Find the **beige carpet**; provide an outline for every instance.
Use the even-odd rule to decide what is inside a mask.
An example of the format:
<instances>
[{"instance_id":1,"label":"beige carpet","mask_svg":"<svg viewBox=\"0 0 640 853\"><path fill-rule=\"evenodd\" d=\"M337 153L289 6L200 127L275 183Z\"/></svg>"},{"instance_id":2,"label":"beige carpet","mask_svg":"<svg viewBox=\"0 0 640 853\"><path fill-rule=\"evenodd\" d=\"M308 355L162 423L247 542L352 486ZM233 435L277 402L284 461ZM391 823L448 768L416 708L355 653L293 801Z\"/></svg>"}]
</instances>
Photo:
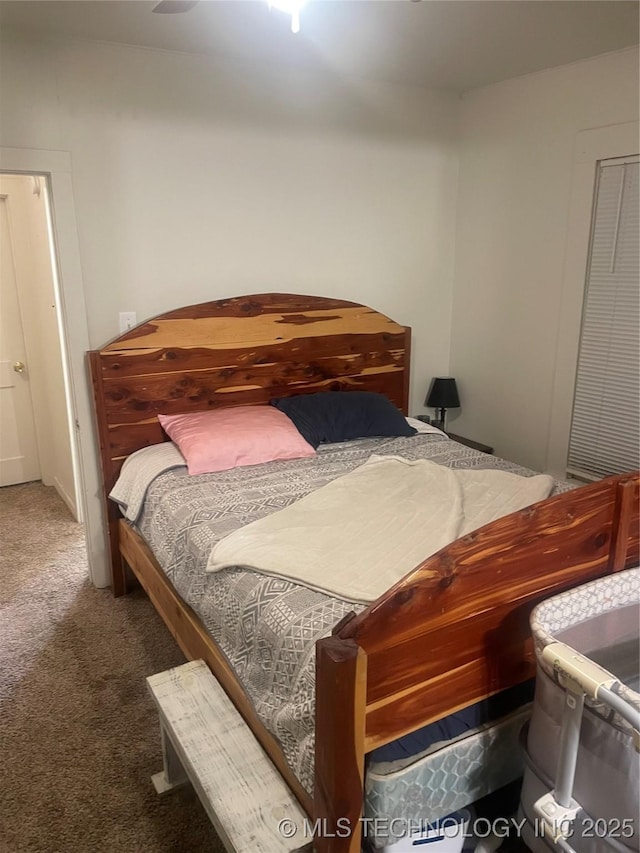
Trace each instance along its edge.
<instances>
[{"instance_id":1,"label":"beige carpet","mask_svg":"<svg viewBox=\"0 0 640 853\"><path fill-rule=\"evenodd\" d=\"M143 678L185 661L145 594L138 592L117 600L106 590L95 590L88 581L83 533L53 489L34 483L0 489L0 852L5 853L42 853L155 853L177 851L217 853L224 850L193 791L183 790L158 798L149 777L161 768L158 724Z\"/></svg>"}]
</instances>

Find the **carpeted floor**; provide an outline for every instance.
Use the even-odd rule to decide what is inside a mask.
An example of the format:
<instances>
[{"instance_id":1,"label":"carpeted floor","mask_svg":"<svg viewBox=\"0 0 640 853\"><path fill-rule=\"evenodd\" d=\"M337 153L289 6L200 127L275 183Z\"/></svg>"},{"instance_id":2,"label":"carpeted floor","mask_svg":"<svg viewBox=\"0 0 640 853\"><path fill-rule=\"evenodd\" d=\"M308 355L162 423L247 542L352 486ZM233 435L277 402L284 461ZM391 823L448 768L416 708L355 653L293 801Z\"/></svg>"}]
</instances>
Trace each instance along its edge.
<instances>
[{"instance_id":1,"label":"carpeted floor","mask_svg":"<svg viewBox=\"0 0 640 853\"><path fill-rule=\"evenodd\" d=\"M0 853L168 853L174 851L219 853L223 848L193 791L186 789L158 798L149 777L161 768L158 722L143 678L184 662L180 651L142 591L116 600L108 590L95 590L88 581L82 527L75 522L53 488L33 483L0 489Z\"/></svg>"}]
</instances>

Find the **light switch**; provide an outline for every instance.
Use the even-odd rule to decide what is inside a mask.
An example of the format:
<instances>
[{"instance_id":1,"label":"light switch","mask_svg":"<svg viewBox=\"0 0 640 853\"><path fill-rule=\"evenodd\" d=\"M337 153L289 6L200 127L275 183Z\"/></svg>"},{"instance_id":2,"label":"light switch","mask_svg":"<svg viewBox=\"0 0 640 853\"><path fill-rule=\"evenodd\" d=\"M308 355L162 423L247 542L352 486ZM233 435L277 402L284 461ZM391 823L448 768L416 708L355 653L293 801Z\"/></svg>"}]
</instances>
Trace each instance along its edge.
<instances>
[{"instance_id":1,"label":"light switch","mask_svg":"<svg viewBox=\"0 0 640 853\"><path fill-rule=\"evenodd\" d=\"M120 333L123 333L137 325L137 319L136 312L119 312L119 327Z\"/></svg>"}]
</instances>

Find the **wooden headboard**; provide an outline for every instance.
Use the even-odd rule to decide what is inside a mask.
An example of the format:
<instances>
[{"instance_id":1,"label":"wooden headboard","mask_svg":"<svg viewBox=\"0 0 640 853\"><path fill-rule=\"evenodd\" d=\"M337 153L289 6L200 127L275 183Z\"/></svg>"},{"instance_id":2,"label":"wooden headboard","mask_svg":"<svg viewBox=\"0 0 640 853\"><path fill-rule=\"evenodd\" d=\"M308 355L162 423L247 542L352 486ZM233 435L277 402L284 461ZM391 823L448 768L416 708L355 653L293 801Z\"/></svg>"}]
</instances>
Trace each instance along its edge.
<instances>
[{"instance_id":1,"label":"wooden headboard","mask_svg":"<svg viewBox=\"0 0 640 853\"><path fill-rule=\"evenodd\" d=\"M105 496L111 491L124 460L136 450L167 440L156 417L158 413L170 414L249 404L265 404L273 397L332 390L366 390L384 393L406 414L408 409L410 351L410 330L369 307L348 301L304 295L271 293L224 299L181 308L152 319L128 331L99 350L88 352L93 389ZM110 527L115 516L106 501Z\"/></svg>"}]
</instances>

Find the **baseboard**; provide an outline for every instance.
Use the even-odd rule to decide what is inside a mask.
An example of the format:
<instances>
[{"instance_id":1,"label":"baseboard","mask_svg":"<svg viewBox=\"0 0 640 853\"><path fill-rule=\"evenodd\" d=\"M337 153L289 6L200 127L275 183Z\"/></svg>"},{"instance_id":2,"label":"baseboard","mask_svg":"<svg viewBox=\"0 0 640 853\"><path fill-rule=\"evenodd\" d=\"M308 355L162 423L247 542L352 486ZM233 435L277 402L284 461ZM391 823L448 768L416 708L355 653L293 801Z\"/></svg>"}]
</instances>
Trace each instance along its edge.
<instances>
[{"instance_id":1,"label":"baseboard","mask_svg":"<svg viewBox=\"0 0 640 853\"><path fill-rule=\"evenodd\" d=\"M76 522L78 520L76 505L61 483L58 478L54 476L53 481L53 485L58 494L67 506Z\"/></svg>"}]
</instances>

